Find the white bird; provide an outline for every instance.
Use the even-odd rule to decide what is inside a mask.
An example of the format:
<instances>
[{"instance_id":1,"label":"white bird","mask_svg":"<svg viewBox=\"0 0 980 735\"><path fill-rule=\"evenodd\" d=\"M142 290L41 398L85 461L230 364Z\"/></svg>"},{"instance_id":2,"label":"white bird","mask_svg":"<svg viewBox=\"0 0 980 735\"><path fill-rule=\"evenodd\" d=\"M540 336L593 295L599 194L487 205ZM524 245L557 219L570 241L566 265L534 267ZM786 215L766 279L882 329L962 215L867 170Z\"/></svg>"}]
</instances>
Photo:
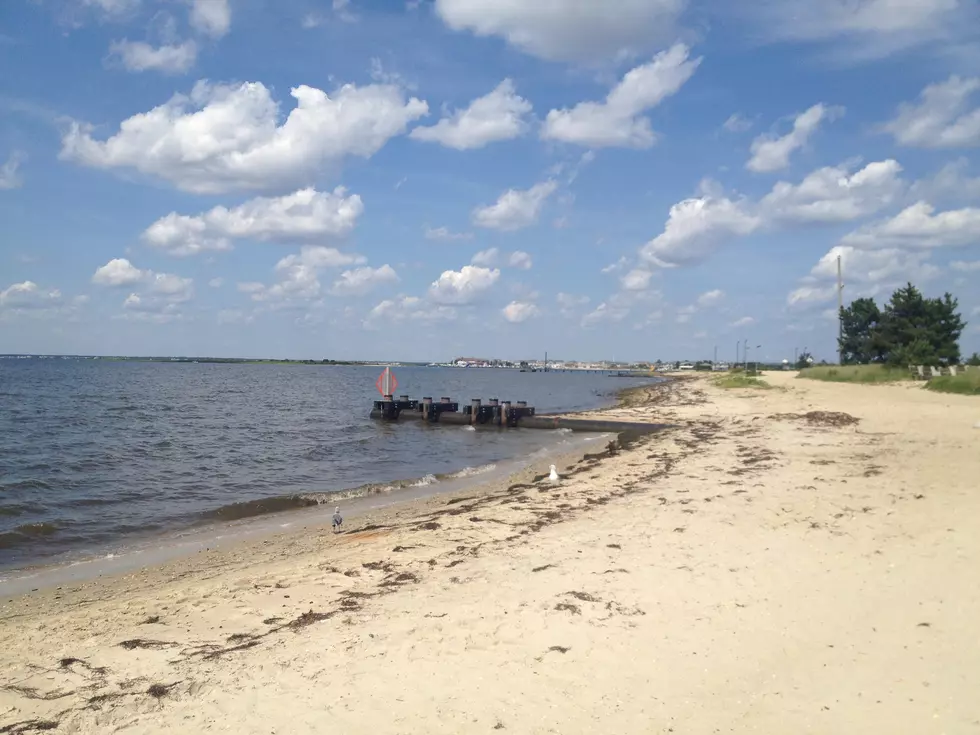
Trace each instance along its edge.
<instances>
[{"instance_id":1,"label":"white bird","mask_svg":"<svg viewBox=\"0 0 980 735\"><path fill-rule=\"evenodd\" d=\"M557 482L561 479L554 464L550 465L550 471L549 480L552 482Z\"/></svg>"}]
</instances>

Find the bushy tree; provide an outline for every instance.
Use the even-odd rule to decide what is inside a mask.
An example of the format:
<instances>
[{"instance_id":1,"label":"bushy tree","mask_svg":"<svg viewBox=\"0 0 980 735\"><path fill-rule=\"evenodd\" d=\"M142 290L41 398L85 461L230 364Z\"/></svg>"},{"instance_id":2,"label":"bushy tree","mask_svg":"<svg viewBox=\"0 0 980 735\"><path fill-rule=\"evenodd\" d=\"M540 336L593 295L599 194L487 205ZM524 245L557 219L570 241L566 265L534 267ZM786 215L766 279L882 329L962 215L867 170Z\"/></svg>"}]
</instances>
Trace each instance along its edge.
<instances>
[{"instance_id":1,"label":"bushy tree","mask_svg":"<svg viewBox=\"0 0 980 735\"><path fill-rule=\"evenodd\" d=\"M839 345L844 364L863 364L883 361L887 351L880 335L881 312L872 298L859 298L841 311L842 327L842 334Z\"/></svg>"},{"instance_id":2,"label":"bushy tree","mask_svg":"<svg viewBox=\"0 0 980 735\"><path fill-rule=\"evenodd\" d=\"M813 358L810 352L804 351L798 358L795 365L795 369L801 370L806 368L810 366L813 362Z\"/></svg>"},{"instance_id":3,"label":"bushy tree","mask_svg":"<svg viewBox=\"0 0 980 735\"><path fill-rule=\"evenodd\" d=\"M966 360L966 364L972 366L980 366L980 353L974 352L971 357Z\"/></svg>"},{"instance_id":4,"label":"bushy tree","mask_svg":"<svg viewBox=\"0 0 980 735\"><path fill-rule=\"evenodd\" d=\"M956 310L958 306L957 300L947 293L942 298L926 299L916 287L909 283L894 292L883 312L880 328L881 337L888 348L888 362L898 365L930 365L958 363L960 355L958 341L965 324Z\"/></svg>"},{"instance_id":5,"label":"bushy tree","mask_svg":"<svg viewBox=\"0 0 980 735\"><path fill-rule=\"evenodd\" d=\"M911 284L895 290L887 304L880 311L874 300L869 298L858 299L841 311L842 333L839 343L845 364L883 362L899 365L923 365L956 364L960 358L958 340L966 324L957 312L958 301L947 292L942 298L927 299Z\"/></svg>"}]
</instances>

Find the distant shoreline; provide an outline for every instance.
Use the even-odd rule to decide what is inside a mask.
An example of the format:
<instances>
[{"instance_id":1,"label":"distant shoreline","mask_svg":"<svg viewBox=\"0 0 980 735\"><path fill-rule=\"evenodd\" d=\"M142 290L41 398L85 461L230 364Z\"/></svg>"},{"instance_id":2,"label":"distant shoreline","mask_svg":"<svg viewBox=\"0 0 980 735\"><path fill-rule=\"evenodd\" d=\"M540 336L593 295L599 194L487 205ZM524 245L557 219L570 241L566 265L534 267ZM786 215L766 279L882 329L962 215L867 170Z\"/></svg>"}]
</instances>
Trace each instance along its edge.
<instances>
[{"instance_id":1,"label":"distant shoreline","mask_svg":"<svg viewBox=\"0 0 980 735\"><path fill-rule=\"evenodd\" d=\"M463 369L506 369L533 372L601 372L620 373L625 377L640 377L650 375L652 371L645 369L622 366L598 367L577 367L524 368L517 365L475 365L467 366L442 363L407 361L386 361L287 359L257 358L170 357L166 356L97 356L75 355L7 354L0 354L0 360L85 360L107 362L119 362L204 364L319 366L399 367L433 367Z\"/></svg>"}]
</instances>

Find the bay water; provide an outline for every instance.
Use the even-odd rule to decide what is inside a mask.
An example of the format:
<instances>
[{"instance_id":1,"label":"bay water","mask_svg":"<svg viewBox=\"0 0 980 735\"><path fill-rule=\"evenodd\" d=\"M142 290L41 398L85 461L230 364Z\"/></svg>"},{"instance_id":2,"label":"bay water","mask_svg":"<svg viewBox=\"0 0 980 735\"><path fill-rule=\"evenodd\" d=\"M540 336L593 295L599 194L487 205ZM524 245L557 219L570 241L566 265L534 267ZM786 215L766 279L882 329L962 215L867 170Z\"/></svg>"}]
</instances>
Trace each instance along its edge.
<instances>
[{"instance_id":1,"label":"bay water","mask_svg":"<svg viewBox=\"0 0 980 735\"><path fill-rule=\"evenodd\" d=\"M465 427L431 427L412 422L389 424L368 419L380 367L354 366L146 362L56 359L0 359L0 571L103 553L133 540L314 506L343 504L375 494L395 498L426 486L429 493L458 485L459 478L476 478L516 458L526 457L564 440L560 432L527 430L469 430ZM511 369L395 367L399 395L449 397L463 405L473 398L525 400L540 413L584 410L610 404L618 390L649 379L612 379L608 374L580 372L521 372Z\"/></svg>"}]
</instances>

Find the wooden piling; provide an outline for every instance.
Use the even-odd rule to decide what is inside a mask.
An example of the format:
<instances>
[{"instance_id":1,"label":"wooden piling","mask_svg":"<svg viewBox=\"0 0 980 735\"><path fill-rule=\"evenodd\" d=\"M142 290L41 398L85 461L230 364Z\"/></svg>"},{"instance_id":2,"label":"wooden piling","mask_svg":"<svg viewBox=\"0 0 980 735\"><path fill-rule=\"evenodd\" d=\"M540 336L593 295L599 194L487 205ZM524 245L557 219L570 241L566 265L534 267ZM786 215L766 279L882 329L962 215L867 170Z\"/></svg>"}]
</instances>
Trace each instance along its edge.
<instances>
[{"instance_id":1,"label":"wooden piling","mask_svg":"<svg viewBox=\"0 0 980 735\"><path fill-rule=\"evenodd\" d=\"M476 398L471 400L471 408L470 421L471 425L477 425L481 404L481 399Z\"/></svg>"}]
</instances>

